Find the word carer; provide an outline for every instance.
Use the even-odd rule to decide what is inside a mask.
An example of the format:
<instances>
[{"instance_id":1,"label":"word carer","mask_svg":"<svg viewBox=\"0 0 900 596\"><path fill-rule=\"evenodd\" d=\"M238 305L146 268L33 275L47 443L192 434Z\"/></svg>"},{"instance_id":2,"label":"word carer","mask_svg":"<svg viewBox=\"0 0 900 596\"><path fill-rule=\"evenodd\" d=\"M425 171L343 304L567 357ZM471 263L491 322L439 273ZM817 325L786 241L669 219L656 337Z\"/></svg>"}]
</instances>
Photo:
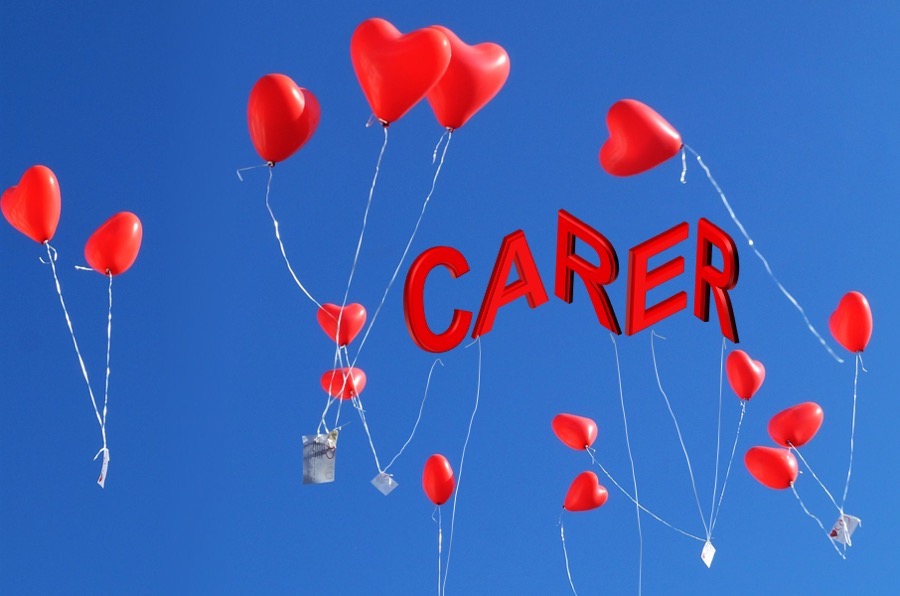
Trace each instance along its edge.
<instances>
[{"instance_id":1,"label":"word carer","mask_svg":"<svg viewBox=\"0 0 900 596\"><path fill-rule=\"evenodd\" d=\"M574 277L578 276L584 284L600 324L615 334L621 334L622 330L605 288L616 280L619 270L618 256L611 242L597 230L562 209L558 215L554 294L567 303L573 302ZM680 291L652 305L647 305L647 292L685 273L685 259L680 255L654 268L649 268L649 259L689 239L689 224L683 222L629 249L624 334L633 335L686 308L688 300L686 292ZM737 284L739 269L738 252L734 241L726 232L702 217L697 224L696 259L693 313L704 322L709 321L710 293L714 300L722 334L734 343L739 341L736 323L729 293ZM446 268L454 279L466 274L470 268L464 255L453 247L437 246L424 251L409 268L404 289L404 314L410 336L421 349L436 353L450 351L462 342L472 324L473 312L455 308L449 327L441 332L435 332L428 324L425 313L424 292L428 275L439 266ZM532 309L546 303L549 299L524 232L519 229L503 238L471 336L476 338L490 331L498 311L503 306L524 297ZM576 242L582 242L595 252L599 264L594 264L576 252ZM721 270L712 265L714 247L723 261ZM514 266L517 278L507 284Z\"/></svg>"}]
</instances>

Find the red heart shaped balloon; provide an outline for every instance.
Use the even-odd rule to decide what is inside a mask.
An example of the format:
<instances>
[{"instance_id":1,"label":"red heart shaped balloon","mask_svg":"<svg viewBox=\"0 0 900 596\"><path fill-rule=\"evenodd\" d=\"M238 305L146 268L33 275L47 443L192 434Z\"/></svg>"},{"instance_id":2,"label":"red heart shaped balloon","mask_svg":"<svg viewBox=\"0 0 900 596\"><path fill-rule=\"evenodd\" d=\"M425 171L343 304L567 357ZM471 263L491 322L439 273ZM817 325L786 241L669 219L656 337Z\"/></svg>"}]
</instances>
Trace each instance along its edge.
<instances>
[{"instance_id":1,"label":"red heart shaped balloon","mask_svg":"<svg viewBox=\"0 0 900 596\"><path fill-rule=\"evenodd\" d=\"M114 215L98 228L89 238L85 246L84 255L89 265L95 270L104 275L118 275L130 268L137 258L142 242L142 224L137 216L129 212L121 212Z\"/></svg>"},{"instance_id":2,"label":"red heart shaped balloon","mask_svg":"<svg viewBox=\"0 0 900 596\"><path fill-rule=\"evenodd\" d=\"M680 135L669 122L647 105L632 99L625 99L615 103L608 112L606 122L611 137L602 145L599 155L601 165L605 171L614 176L630 176L646 171L664 162L678 153L683 144Z\"/></svg>"},{"instance_id":3,"label":"red heart shaped balloon","mask_svg":"<svg viewBox=\"0 0 900 596\"><path fill-rule=\"evenodd\" d=\"M862 352L866 347L871 337L873 326L872 313L868 302L864 295L854 290L844 295L829 320L829 328L834 338L850 352Z\"/></svg>"},{"instance_id":4,"label":"red heart shaped balloon","mask_svg":"<svg viewBox=\"0 0 900 596\"><path fill-rule=\"evenodd\" d=\"M573 511L585 511L597 508L605 504L608 498L608 492L599 482L598 478L594 472L586 471L578 475L571 484L568 490L563 506L566 510Z\"/></svg>"},{"instance_id":5,"label":"red heart shaped balloon","mask_svg":"<svg viewBox=\"0 0 900 596\"><path fill-rule=\"evenodd\" d=\"M457 129L464 125L471 117L497 95L507 80L510 68L509 56L502 47L493 43L483 43L471 46L462 41L451 30L441 26L432 27L443 33L448 39L451 50L451 58L446 71L438 82L428 92L426 97L440 124L449 129Z\"/></svg>"},{"instance_id":6,"label":"red heart shaped balloon","mask_svg":"<svg viewBox=\"0 0 900 596\"><path fill-rule=\"evenodd\" d=\"M742 399L749 400L761 386L765 378L765 368L761 362L751 359L747 353L741 350L732 351L726 360L726 371L729 383L737 396Z\"/></svg>"},{"instance_id":7,"label":"red heart shaped balloon","mask_svg":"<svg viewBox=\"0 0 900 596\"><path fill-rule=\"evenodd\" d=\"M0 209L9 223L19 231L38 243L43 243L53 238L58 225L61 208L61 198L59 185L55 175L47 166L37 165L29 168L20 179L19 184L6 190L0 198Z\"/></svg>"},{"instance_id":8,"label":"red heart shaped balloon","mask_svg":"<svg viewBox=\"0 0 900 596\"><path fill-rule=\"evenodd\" d=\"M821 407L815 402L805 402L786 409L774 415L770 420L768 427L769 436L777 443L785 447L800 447L808 442L816 435L824 420L824 413Z\"/></svg>"},{"instance_id":9,"label":"red heart shaped balloon","mask_svg":"<svg viewBox=\"0 0 900 596\"><path fill-rule=\"evenodd\" d=\"M361 369L354 367L346 367L326 372L322 375L320 382L322 387L330 396L344 400L353 398L361 394L366 385L366 375Z\"/></svg>"},{"instance_id":10,"label":"red heart shaped balloon","mask_svg":"<svg viewBox=\"0 0 900 596\"><path fill-rule=\"evenodd\" d=\"M285 160L303 146L315 132L320 119L320 107L314 95L309 91L300 87L288 76L281 74L268 74L259 79L252 88L249 99L247 113L250 136L256 150L265 161L275 163Z\"/></svg>"},{"instance_id":11,"label":"red heart shaped balloon","mask_svg":"<svg viewBox=\"0 0 900 596\"><path fill-rule=\"evenodd\" d=\"M744 458L746 467L753 477L766 487L778 490L789 488L797 478L798 472L798 465L795 457L789 450L771 447L757 446L747 451Z\"/></svg>"},{"instance_id":12,"label":"red heart shaped balloon","mask_svg":"<svg viewBox=\"0 0 900 596\"><path fill-rule=\"evenodd\" d=\"M346 305L343 309L338 305L326 303L317 311L317 320L326 335L341 346L345 346L352 342L364 326L367 316L366 310L361 304L355 303ZM340 320L340 330L337 329Z\"/></svg>"},{"instance_id":13,"label":"red heart shaped balloon","mask_svg":"<svg viewBox=\"0 0 900 596\"><path fill-rule=\"evenodd\" d=\"M450 43L443 33L433 28L422 29L403 35L388 21L374 17L361 23L354 32L351 41L351 58L356 75L375 116L384 124L395 122L417 103L436 84L447 69L451 55Z\"/></svg>"},{"instance_id":14,"label":"red heart shaped balloon","mask_svg":"<svg viewBox=\"0 0 900 596\"><path fill-rule=\"evenodd\" d=\"M557 437L565 444L575 450L584 450L592 445L596 438L598 432L597 425L592 419L571 414L563 413L554 417L551 424L553 430Z\"/></svg>"},{"instance_id":15,"label":"red heart shaped balloon","mask_svg":"<svg viewBox=\"0 0 900 596\"><path fill-rule=\"evenodd\" d=\"M447 459L443 455L435 454L428 458L425 464L423 471L422 482L424 491L430 500L436 505L442 505L449 499L455 488L455 480L453 471Z\"/></svg>"}]
</instances>

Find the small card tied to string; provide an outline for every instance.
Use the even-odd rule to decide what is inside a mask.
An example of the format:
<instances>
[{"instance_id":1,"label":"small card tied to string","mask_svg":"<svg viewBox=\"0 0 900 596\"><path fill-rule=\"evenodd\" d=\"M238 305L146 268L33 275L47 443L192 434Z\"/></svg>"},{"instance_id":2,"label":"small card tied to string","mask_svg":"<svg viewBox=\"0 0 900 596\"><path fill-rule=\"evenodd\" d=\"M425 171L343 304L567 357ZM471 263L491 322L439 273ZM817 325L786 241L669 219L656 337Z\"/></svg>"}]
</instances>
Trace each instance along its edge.
<instances>
[{"instance_id":1,"label":"small card tied to string","mask_svg":"<svg viewBox=\"0 0 900 596\"><path fill-rule=\"evenodd\" d=\"M336 445L338 437L338 429L334 429L326 434L318 434L314 436L302 436L303 454L303 484L317 484L333 482L335 478L335 465Z\"/></svg>"},{"instance_id":2,"label":"small card tied to string","mask_svg":"<svg viewBox=\"0 0 900 596\"><path fill-rule=\"evenodd\" d=\"M393 490L400 485L393 479L392 475L385 472L380 472L376 477L371 480L372 485L381 492L385 496L389 495Z\"/></svg>"},{"instance_id":3,"label":"small card tied to string","mask_svg":"<svg viewBox=\"0 0 900 596\"><path fill-rule=\"evenodd\" d=\"M706 564L707 568L711 567L716 550L710 541L706 541L701 552L700 556L703 562Z\"/></svg>"},{"instance_id":4,"label":"small card tied to string","mask_svg":"<svg viewBox=\"0 0 900 596\"><path fill-rule=\"evenodd\" d=\"M851 537L854 532L861 524L860 518L847 514L842 514L835 523L829 535L834 541L849 547L852 546Z\"/></svg>"}]
</instances>

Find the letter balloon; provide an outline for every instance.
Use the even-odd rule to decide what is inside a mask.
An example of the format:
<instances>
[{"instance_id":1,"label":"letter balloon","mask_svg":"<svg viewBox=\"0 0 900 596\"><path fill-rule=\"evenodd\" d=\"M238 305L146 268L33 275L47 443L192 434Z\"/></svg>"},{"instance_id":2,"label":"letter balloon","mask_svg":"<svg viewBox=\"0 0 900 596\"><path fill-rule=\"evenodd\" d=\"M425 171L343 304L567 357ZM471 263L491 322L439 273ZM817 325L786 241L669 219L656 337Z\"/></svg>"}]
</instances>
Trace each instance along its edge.
<instances>
[{"instance_id":1,"label":"letter balloon","mask_svg":"<svg viewBox=\"0 0 900 596\"><path fill-rule=\"evenodd\" d=\"M44 243L53 238L58 225L61 208L61 197L59 184L55 175L50 169L42 165L35 165L27 169L18 184L6 190L0 199L0 209L7 220L14 228L38 243Z\"/></svg>"},{"instance_id":2,"label":"letter balloon","mask_svg":"<svg viewBox=\"0 0 900 596\"><path fill-rule=\"evenodd\" d=\"M98 228L89 238L85 245L84 256L90 266L98 272L104 275L118 275L129 269L135 261L139 253L142 241L142 225L140 220L135 214L128 212L121 212L114 215Z\"/></svg>"},{"instance_id":3,"label":"letter balloon","mask_svg":"<svg viewBox=\"0 0 900 596\"><path fill-rule=\"evenodd\" d=\"M873 325L872 313L868 301L864 295L855 290L844 295L829 320L829 328L834 338L849 351L856 353L864 351L871 337Z\"/></svg>"},{"instance_id":4,"label":"letter balloon","mask_svg":"<svg viewBox=\"0 0 900 596\"><path fill-rule=\"evenodd\" d=\"M445 73L426 95L427 99L439 123L446 128L453 130L460 128L477 112L499 93L508 78L510 67L509 57L502 47L494 43L483 43L471 46L465 43L448 28L434 25L433 28L443 33L449 41L451 52L451 58Z\"/></svg>"},{"instance_id":5,"label":"letter balloon","mask_svg":"<svg viewBox=\"0 0 900 596\"><path fill-rule=\"evenodd\" d=\"M683 144L680 135L669 122L647 105L639 101L631 99L625 99L617 102L609 109L606 120L610 136L600 149L599 158L601 165L606 172L615 176L631 176L647 171L674 156L680 151Z\"/></svg>"},{"instance_id":6,"label":"letter balloon","mask_svg":"<svg viewBox=\"0 0 900 596\"><path fill-rule=\"evenodd\" d=\"M429 457L424 466L422 479L423 489L427 496L434 504L439 506L445 503L451 496L455 488L455 481L454 474L449 462L443 455L438 454L434 454Z\"/></svg>"},{"instance_id":7,"label":"letter balloon","mask_svg":"<svg viewBox=\"0 0 900 596\"><path fill-rule=\"evenodd\" d=\"M256 150L265 161L275 163L285 160L302 147L314 133L320 120L320 107L314 95L309 91L300 87L288 76L281 74L268 74L259 79L252 88L249 99L247 113L250 136Z\"/></svg>"},{"instance_id":8,"label":"letter balloon","mask_svg":"<svg viewBox=\"0 0 900 596\"><path fill-rule=\"evenodd\" d=\"M824 413L821 407L815 402L805 402L786 409L774 415L770 420L768 427L769 436L777 443L785 447L799 448L808 442L816 435L824 420Z\"/></svg>"},{"instance_id":9,"label":"letter balloon","mask_svg":"<svg viewBox=\"0 0 900 596\"><path fill-rule=\"evenodd\" d=\"M451 58L450 42L442 32L434 28L425 28L403 35L388 21L378 18L372 18L361 23L354 32L351 39L351 58L354 70L374 115L385 125L395 122L424 97L429 90L438 82L446 70Z\"/></svg>"},{"instance_id":10,"label":"letter balloon","mask_svg":"<svg viewBox=\"0 0 900 596\"><path fill-rule=\"evenodd\" d=\"M561 413L554 417L551 424L553 430L557 437L565 444L571 448L579 451L584 450L591 446L596 439L598 431L596 423L590 418L565 413Z\"/></svg>"}]
</instances>

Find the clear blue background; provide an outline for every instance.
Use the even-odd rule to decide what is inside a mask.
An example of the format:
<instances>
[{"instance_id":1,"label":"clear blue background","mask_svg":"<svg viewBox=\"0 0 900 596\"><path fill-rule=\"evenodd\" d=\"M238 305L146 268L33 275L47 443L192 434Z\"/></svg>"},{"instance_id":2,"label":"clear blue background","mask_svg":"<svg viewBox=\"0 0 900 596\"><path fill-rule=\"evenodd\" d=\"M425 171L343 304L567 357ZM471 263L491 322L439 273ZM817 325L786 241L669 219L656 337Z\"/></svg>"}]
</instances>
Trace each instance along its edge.
<instances>
[{"instance_id":1,"label":"clear blue background","mask_svg":"<svg viewBox=\"0 0 900 596\"><path fill-rule=\"evenodd\" d=\"M461 480L448 594L569 594L557 521L568 484L591 463L553 437L549 420L564 410L593 417L599 424L598 456L619 480L630 487L613 347L579 284L572 306L552 297L556 212L562 207L607 235L619 253L623 271L609 293L622 321L628 248L684 220L692 237L670 254L688 255L688 273L666 287L690 291L696 221L706 216L740 240L738 231L694 162L683 187L677 158L642 176L615 180L596 163L609 105L625 96L643 100L663 114L712 168L746 227L822 333L841 295L854 288L868 295L876 321L860 381L854 473L846 510L864 519L844 562L789 492L768 491L749 476L740 459L748 447L770 443L765 428L771 414L801 401L817 400L827 412L824 427L803 452L833 493L843 488L849 444L853 364L838 365L826 354L741 240L741 279L733 296L743 348L767 366L766 384L750 404L714 541L719 551L710 570L699 561L700 545L643 516L645 594L896 593L897 478L896 245L900 89L897 85L899 8L892 2L795 7L784 3L554 3L503 8L472 2L392 2L366 3L5 3L0 20L0 186L14 185L27 167L40 162L56 171L62 190L62 218L56 238L63 287L95 385L102 385L106 307L105 279L75 269L89 233L116 211L134 210L144 222L144 245L134 268L116 280L108 435L112 458L106 490L97 487L99 433L41 248L5 224L0 232L0 400L0 591L7 593L245 593L418 594L435 592L437 527L420 485L422 465L430 453L443 452L457 468L475 395L477 351L461 347L441 357L417 436L392 470L401 487L385 498L368 484L376 471L359 418L344 409L335 484L302 486L299 436L314 432L325 400L318 377L331 366L333 349L283 265L264 204L266 173L255 169L240 183L233 170L259 162L246 131L246 101L254 81L268 72L283 72L317 95L323 110L318 132L298 154L276 167L271 199L293 264L319 301L341 301L381 138L348 59L350 37L358 22L384 16L402 31L442 23L470 43L495 40L508 50L513 70L503 92L455 135L412 256L441 243L464 252L472 272L456 281L435 273L426 298L435 328L448 320L451 307L477 310L502 236L524 229L552 300L534 311L521 301L500 310L494 329L485 336L481 400ZM430 154L442 131L424 102L393 126L351 299L374 309L415 221L434 172ZM617 339L641 500L659 515L695 534L703 532L675 432L654 381L648 331ZM714 478L720 341L716 323L703 324L685 311L657 326L661 375L684 431L704 509L708 511ZM382 461L396 453L414 423L432 356L414 346L403 322L401 276L360 358L370 427ZM611 497L603 509L564 516L573 579L582 595L638 592L638 541L633 506L605 480ZM806 504L830 526L837 514L807 473L796 484ZM726 457L740 408L726 386L722 441Z\"/></svg>"}]
</instances>

